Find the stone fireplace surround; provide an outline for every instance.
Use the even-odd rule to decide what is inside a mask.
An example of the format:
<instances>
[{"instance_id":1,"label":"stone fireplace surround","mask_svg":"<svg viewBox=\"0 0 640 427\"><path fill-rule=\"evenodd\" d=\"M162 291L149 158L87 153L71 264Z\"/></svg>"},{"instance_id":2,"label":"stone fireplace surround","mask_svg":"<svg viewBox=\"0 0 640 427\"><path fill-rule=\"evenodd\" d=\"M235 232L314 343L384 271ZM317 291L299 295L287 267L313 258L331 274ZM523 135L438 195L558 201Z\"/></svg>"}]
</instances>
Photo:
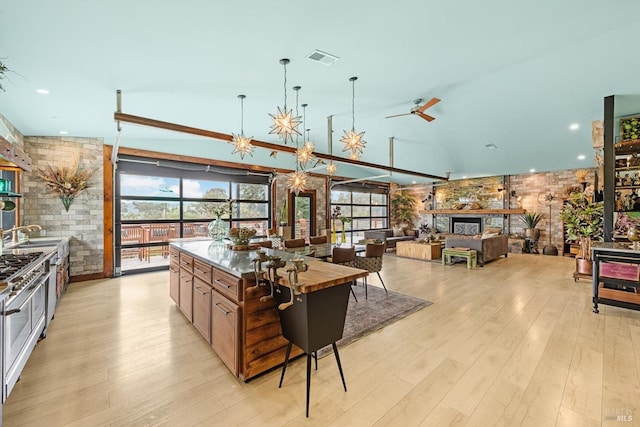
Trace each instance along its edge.
<instances>
[{"instance_id":1,"label":"stone fireplace surround","mask_svg":"<svg viewBox=\"0 0 640 427\"><path fill-rule=\"evenodd\" d=\"M450 221L451 227L450 232L454 234L469 235L474 235L482 233L482 217L457 217L453 216Z\"/></svg>"}]
</instances>

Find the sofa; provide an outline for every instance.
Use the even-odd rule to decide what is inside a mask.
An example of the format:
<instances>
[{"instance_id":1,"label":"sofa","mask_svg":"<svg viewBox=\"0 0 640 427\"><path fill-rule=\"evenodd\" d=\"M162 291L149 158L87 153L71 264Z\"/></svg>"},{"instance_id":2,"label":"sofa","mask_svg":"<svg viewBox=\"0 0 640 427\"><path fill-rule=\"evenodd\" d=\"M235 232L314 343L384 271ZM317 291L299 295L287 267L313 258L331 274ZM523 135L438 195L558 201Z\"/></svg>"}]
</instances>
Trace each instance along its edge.
<instances>
[{"instance_id":1,"label":"sofa","mask_svg":"<svg viewBox=\"0 0 640 427\"><path fill-rule=\"evenodd\" d=\"M409 241L417 239L417 232L413 230L405 229L399 229L402 231L391 229L382 229L380 230L374 230L364 231L364 238L368 240L369 239L378 240L386 243L386 249L390 248L395 249L397 241Z\"/></svg>"},{"instance_id":2,"label":"sofa","mask_svg":"<svg viewBox=\"0 0 640 427\"><path fill-rule=\"evenodd\" d=\"M496 259L503 255L507 257L509 250L509 246L508 235L502 234L488 237L475 236L457 235L447 236L445 242L445 248L462 247L477 250L477 262L481 267L485 263Z\"/></svg>"}]
</instances>

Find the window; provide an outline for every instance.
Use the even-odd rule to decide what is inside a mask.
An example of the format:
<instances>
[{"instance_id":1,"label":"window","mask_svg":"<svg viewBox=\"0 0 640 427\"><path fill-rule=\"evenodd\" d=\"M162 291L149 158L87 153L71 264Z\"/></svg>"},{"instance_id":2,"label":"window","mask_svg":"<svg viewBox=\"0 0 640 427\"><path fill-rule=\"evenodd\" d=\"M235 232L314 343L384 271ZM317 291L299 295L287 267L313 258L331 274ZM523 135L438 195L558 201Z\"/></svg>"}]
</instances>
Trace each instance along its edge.
<instances>
[{"instance_id":1,"label":"window","mask_svg":"<svg viewBox=\"0 0 640 427\"><path fill-rule=\"evenodd\" d=\"M167 268L169 251L168 242L171 238L208 237L208 224L215 218L214 209L231 198L236 201L230 217L222 218L233 226L245 226L257 229L257 235L265 235L270 221L270 196L268 175L248 175L243 171L228 170L211 172L209 168L200 165L171 162L161 166L157 161L123 158L118 165L116 180L116 232L115 237L116 253L115 262L116 272L150 271Z\"/></svg>"},{"instance_id":2,"label":"window","mask_svg":"<svg viewBox=\"0 0 640 427\"><path fill-rule=\"evenodd\" d=\"M378 188L357 188L352 190L345 186L338 185L331 193L331 213L336 207L340 207L341 216L352 218L352 222L344 224L346 237L348 242L355 243L364 238L364 231L372 229L383 229L387 228L388 222L388 197L385 191ZM336 221L336 228L339 232L343 229L340 221Z\"/></svg>"}]
</instances>

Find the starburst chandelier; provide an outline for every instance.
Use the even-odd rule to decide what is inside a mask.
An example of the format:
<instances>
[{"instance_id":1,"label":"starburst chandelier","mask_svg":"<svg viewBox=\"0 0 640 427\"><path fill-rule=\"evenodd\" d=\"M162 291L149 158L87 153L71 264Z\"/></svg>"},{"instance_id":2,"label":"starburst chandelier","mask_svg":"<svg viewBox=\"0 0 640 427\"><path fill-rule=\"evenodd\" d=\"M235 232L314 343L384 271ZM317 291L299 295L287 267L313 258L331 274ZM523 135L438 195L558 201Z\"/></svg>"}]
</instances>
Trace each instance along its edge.
<instances>
[{"instance_id":1,"label":"starburst chandelier","mask_svg":"<svg viewBox=\"0 0 640 427\"><path fill-rule=\"evenodd\" d=\"M304 169L300 170L300 161L299 161L301 150L299 146L299 138L300 134L299 131L295 138L296 146L296 150L295 157L296 155L295 166L296 170L287 176L287 184L289 191L295 193L296 195L306 190L307 180L308 176ZM296 115L298 115L299 96L300 86L294 86L293 89L296 93ZM306 104L304 104L305 108Z\"/></svg>"},{"instance_id":2,"label":"starburst chandelier","mask_svg":"<svg viewBox=\"0 0 640 427\"><path fill-rule=\"evenodd\" d=\"M327 166L326 170L329 175L334 175L337 171L337 166L331 161Z\"/></svg>"},{"instance_id":3,"label":"starburst chandelier","mask_svg":"<svg viewBox=\"0 0 640 427\"><path fill-rule=\"evenodd\" d=\"M308 175L304 170L297 170L287 176L287 184L289 191L295 193L297 196L300 192L304 192L306 188Z\"/></svg>"},{"instance_id":4,"label":"starburst chandelier","mask_svg":"<svg viewBox=\"0 0 640 427\"><path fill-rule=\"evenodd\" d=\"M344 134L341 139L341 142L344 143L344 147L343 152L347 151L351 152L350 158L354 159L358 159L360 154L362 154L365 147L366 143L363 139L364 131L359 133L355 131L355 107L354 109L355 101L355 82L358 77L352 77L348 80L352 82L352 127L350 131L343 130Z\"/></svg>"},{"instance_id":5,"label":"starburst chandelier","mask_svg":"<svg viewBox=\"0 0 640 427\"><path fill-rule=\"evenodd\" d=\"M313 152L315 148L314 144L309 140L308 135L308 131L311 129L305 129L307 133L307 142L304 143L302 147L299 147L297 138L296 141L296 147L297 145L296 154L297 160L301 168L304 169L306 168L308 162L312 161L314 158ZM306 108L309 104L302 104L303 110L303 127L306 127Z\"/></svg>"},{"instance_id":6,"label":"starburst chandelier","mask_svg":"<svg viewBox=\"0 0 640 427\"><path fill-rule=\"evenodd\" d=\"M245 95L238 95L238 97L241 101L241 130L240 134L236 134L232 133L232 137L231 144L235 145L232 154L239 153L242 160L246 154L253 156L253 146L251 143L252 137L245 137L243 127L243 104L246 97Z\"/></svg>"},{"instance_id":7,"label":"starburst chandelier","mask_svg":"<svg viewBox=\"0 0 640 427\"><path fill-rule=\"evenodd\" d=\"M293 111L287 109L287 91L286 86L287 82L286 65L290 63L290 59L284 58L279 61L284 67L284 105L282 109L279 105L277 108L277 112L275 115L269 114L273 121L269 134L277 134L282 139L285 144L289 141L293 142L293 135L295 134L300 135L298 128L301 122L299 116L294 116Z\"/></svg>"}]
</instances>

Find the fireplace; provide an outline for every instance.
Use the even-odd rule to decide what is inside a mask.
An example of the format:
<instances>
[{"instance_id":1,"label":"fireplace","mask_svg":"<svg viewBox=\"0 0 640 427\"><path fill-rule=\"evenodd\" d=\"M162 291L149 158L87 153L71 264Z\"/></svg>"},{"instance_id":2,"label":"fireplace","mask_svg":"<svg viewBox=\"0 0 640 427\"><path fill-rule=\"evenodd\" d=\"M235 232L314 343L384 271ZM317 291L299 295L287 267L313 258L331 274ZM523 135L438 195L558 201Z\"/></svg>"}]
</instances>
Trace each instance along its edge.
<instances>
[{"instance_id":1,"label":"fireplace","mask_svg":"<svg viewBox=\"0 0 640 427\"><path fill-rule=\"evenodd\" d=\"M482 218L478 217L452 217L451 221L451 225L452 233L457 234L470 235L474 235L482 233Z\"/></svg>"}]
</instances>

